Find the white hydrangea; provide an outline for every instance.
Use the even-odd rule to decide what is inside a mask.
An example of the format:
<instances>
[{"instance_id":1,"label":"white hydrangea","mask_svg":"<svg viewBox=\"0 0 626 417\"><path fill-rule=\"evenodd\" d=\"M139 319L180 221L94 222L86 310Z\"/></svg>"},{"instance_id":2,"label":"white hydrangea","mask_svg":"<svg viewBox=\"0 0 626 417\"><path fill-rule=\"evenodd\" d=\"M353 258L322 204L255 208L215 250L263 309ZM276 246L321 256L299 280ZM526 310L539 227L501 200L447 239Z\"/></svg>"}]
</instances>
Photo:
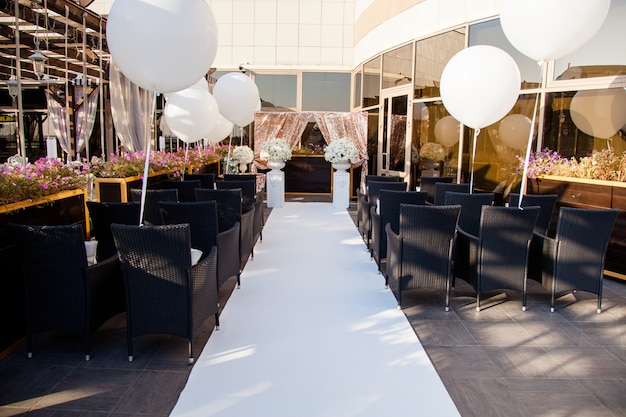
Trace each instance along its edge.
<instances>
[{"instance_id":1,"label":"white hydrangea","mask_svg":"<svg viewBox=\"0 0 626 417\"><path fill-rule=\"evenodd\" d=\"M254 160L254 152L247 146L238 146L233 150L231 157L232 160L236 160L240 163L249 164Z\"/></svg>"},{"instance_id":2,"label":"white hydrangea","mask_svg":"<svg viewBox=\"0 0 626 417\"><path fill-rule=\"evenodd\" d=\"M350 140L346 138L342 138L331 141L330 144L325 149L324 153L325 155L325 160L334 163L347 161L352 162L358 162L360 158L356 145Z\"/></svg>"},{"instance_id":3,"label":"white hydrangea","mask_svg":"<svg viewBox=\"0 0 626 417\"><path fill-rule=\"evenodd\" d=\"M261 160L281 160L283 161L290 160L292 155L291 147L282 139L272 139L267 141L262 144L261 149L260 156Z\"/></svg>"}]
</instances>

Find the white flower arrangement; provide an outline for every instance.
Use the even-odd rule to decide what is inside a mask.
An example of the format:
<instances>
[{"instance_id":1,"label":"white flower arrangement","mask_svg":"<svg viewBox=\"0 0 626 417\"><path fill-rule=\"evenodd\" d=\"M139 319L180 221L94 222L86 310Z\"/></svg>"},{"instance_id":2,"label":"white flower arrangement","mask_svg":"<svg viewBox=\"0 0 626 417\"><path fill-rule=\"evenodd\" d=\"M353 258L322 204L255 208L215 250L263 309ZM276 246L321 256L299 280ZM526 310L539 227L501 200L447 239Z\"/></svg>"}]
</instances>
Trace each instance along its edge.
<instances>
[{"instance_id":1,"label":"white flower arrangement","mask_svg":"<svg viewBox=\"0 0 626 417\"><path fill-rule=\"evenodd\" d=\"M348 161L351 162L358 162L360 158L356 145L350 140L346 138L341 138L331 141L330 143L325 149L324 153L326 161L333 163Z\"/></svg>"},{"instance_id":2,"label":"white flower arrangement","mask_svg":"<svg viewBox=\"0 0 626 417\"><path fill-rule=\"evenodd\" d=\"M240 163L247 164L251 163L254 159L254 152L247 146L237 146L233 151L231 157L232 160L236 160Z\"/></svg>"},{"instance_id":3,"label":"white flower arrangement","mask_svg":"<svg viewBox=\"0 0 626 417\"><path fill-rule=\"evenodd\" d=\"M262 144L261 149L260 156L261 160L279 160L286 161L291 159L292 155L292 151L290 146L282 139L272 139L267 141Z\"/></svg>"},{"instance_id":4,"label":"white flower arrangement","mask_svg":"<svg viewBox=\"0 0 626 417\"><path fill-rule=\"evenodd\" d=\"M421 147L420 152L420 157L423 159L429 159L435 161L441 161L445 159L446 153L444 149L440 144L433 142L427 142Z\"/></svg>"}]
</instances>

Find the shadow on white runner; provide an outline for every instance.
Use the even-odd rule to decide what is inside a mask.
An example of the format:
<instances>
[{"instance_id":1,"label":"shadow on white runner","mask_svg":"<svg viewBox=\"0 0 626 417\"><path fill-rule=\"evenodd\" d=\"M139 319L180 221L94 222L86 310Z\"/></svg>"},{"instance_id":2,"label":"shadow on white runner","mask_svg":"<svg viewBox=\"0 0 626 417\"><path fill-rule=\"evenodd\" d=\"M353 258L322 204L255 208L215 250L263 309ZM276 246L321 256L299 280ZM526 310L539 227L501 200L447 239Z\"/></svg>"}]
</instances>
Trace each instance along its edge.
<instances>
[{"instance_id":1,"label":"shadow on white runner","mask_svg":"<svg viewBox=\"0 0 626 417\"><path fill-rule=\"evenodd\" d=\"M171 416L294 417L378 417L390 415L441 416L460 416L456 408L404 314L396 308L394 295L384 288L384 281L370 257L346 209L336 209L329 203L288 203L279 210L273 210L264 229L264 241L255 247L255 259L247 263L241 278L241 288L234 290L220 317L221 330L212 334L191 373Z\"/></svg>"}]
</instances>

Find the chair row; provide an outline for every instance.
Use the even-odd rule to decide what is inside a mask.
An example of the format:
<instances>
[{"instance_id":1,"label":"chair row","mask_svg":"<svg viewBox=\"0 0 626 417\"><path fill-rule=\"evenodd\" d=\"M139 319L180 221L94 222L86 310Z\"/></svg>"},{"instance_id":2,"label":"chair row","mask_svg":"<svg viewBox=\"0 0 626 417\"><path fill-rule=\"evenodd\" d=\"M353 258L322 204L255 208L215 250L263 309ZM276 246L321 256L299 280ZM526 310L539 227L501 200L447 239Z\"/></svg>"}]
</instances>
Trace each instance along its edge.
<instances>
[{"instance_id":1,"label":"chair row","mask_svg":"<svg viewBox=\"0 0 626 417\"><path fill-rule=\"evenodd\" d=\"M22 274L25 282L27 354L31 358L33 353L33 334L44 331L64 331L84 336L85 359L90 360L92 335L107 320L122 312L126 311L128 359L133 361L133 336L155 333L164 333L186 338L189 344L189 363L194 361L193 338L200 326L211 316L215 316L215 325L219 328L217 273L217 249L214 245L194 263L189 224L146 226L113 224L111 227L118 253L93 265L88 266L83 233L81 225L45 226L9 225L16 237Z\"/></svg>"},{"instance_id":2,"label":"chair row","mask_svg":"<svg viewBox=\"0 0 626 417\"><path fill-rule=\"evenodd\" d=\"M493 193L476 194L447 192L445 205L429 205L425 200L425 193L382 189L376 207L370 207L371 227L370 250L386 280L393 279L398 285L397 295L399 306L402 301L402 290L414 288L428 288L445 289L453 285L455 278L460 278L472 285L477 295L477 310L480 309L481 294L498 289L511 289L523 292L523 310L526 305L526 286L528 278L535 280L551 291L551 310L554 311L555 298L559 295L576 290L586 291L598 294L598 313L601 309L602 279L606 252L617 211L560 208L555 235L549 236L550 224L557 195L527 195L511 194L508 207L493 206ZM446 308L448 308L449 289L446 293ZM593 238L583 238L593 230ZM576 251L585 253L577 257Z\"/></svg>"}]
</instances>

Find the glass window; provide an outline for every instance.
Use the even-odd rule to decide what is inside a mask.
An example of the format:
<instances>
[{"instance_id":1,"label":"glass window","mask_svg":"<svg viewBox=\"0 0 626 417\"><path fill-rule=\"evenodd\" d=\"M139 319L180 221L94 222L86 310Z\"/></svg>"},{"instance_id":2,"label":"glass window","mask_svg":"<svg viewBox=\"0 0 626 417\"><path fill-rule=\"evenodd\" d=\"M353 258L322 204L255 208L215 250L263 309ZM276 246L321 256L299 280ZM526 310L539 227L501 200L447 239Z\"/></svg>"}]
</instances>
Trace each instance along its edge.
<instances>
[{"instance_id":1,"label":"glass window","mask_svg":"<svg viewBox=\"0 0 626 417\"><path fill-rule=\"evenodd\" d=\"M505 51L514 59L518 66L520 71L522 83L521 89L536 88L540 85L540 68L537 62L518 51L507 39L501 27L499 19L496 19L476 24L470 25L469 32L469 46L482 45L489 45L497 47Z\"/></svg>"},{"instance_id":2,"label":"glass window","mask_svg":"<svg viewBox=\"0 0 626 417\"><path fill-rule=\"evenodd\" d=\"M612 149L617 156L626 150L626 93L622 87L610 89L558 92L547 94L546 98L545 117L543 136L543 147L557 152L567 158L574 156L583 157L590 155L593 151L597 151L608 148Z\"/></svg>"},{"instance_id":3,"label":"glass window","mask_svg":"<svg viewBox=\"0 0 626 417\"><path fill-rule=\"evenodd\" d=\"M363 107L369 107L379 104L380 94L380 73L381 57L379 56L364 64L363 73Z\"/></svg>"},{"instance_id":4,"label":"glass window","mask_svg":"<svg viewBox=\"0 0 626 417\"><path fill-rule=\"evenodd\" d=\"M462 28L451 31L416 42L415 55L414 98L436 97L440 96L439 89L441 74L445 66L454 55L465 47L465 29Z\"/></svg>"},{"instance_id":5,"label":"glass window","mask_svg":"<svg viewBox=\"0 0 626 417\"><path fill-rule=\"evenodd\" d=\"M346 73L303 72L302 77L302 111L350 111L350 87L351 73Z\"/></svg>"},{"instance_id":6,"label":"glass window","mask_svg":"<svg viewBox=\"0 0 626 417\"><path fill-rule=\"evenodd\" d=\"M255 74L255 82L258 88L263 107L281 107L297 109L297 75L273 74Z\"/></svg>"},{"instance_id":7,"label":"glass window","mask_svg":"<svg viewBox=\"0 0 626 417\"><path fill-rule=\"evenodd\" d=\"M409 44L385 53L383 56L383 84L382 89L391 88L411 83L412 79L413 48L413 44Z\"/></svg>"},{"instance_id":8,"label":"glass window","mask_svg":"<svg viewBox=\"0 0 626 417\"><path fill-rule=\"evenodd\" d=\"M362 94L361 96L362 88L362 71L360 68L358 71L354 73L354 89L353 102L355 107L361 106L361 100Z\"/></svg>"},{"instance_id":9,"label":"glass window","mask_svg":"<svg viewBox=\"0 0 626 417\"><path fill-rule=\"evenodd\" d=\"M615 41L621 39L626 39L626 26L624 22L626 18L626 0L612 0L607 17L600 31L587 43L573 53L555 61L554 70L554 78L558 80L575 79L606 76L626 75L626 50L623 46L623 42Z\"/></svg>"}]
</instances>

